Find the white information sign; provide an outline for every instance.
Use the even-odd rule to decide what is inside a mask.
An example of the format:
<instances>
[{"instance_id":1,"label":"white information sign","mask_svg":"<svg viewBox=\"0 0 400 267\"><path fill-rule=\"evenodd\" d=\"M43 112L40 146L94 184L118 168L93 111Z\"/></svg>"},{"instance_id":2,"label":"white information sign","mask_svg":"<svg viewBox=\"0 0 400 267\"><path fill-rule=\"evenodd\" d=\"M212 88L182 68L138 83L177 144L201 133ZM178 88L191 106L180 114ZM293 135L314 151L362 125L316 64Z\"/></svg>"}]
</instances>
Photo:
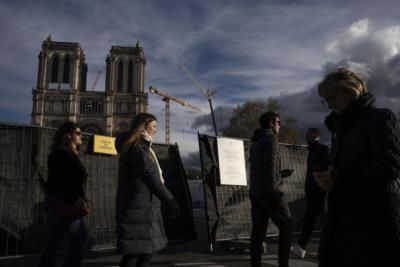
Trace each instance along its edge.
<instances>
[{"instance_id":1,"label":"white information sign","mask_svg":"<svg viewBox=\"0 0 400 267\"><path fill-rule=\"evenodd\" d=\"M245 166L244 145L242 140L240 140L222 137L217 137L218 158L219 164L220 178L221 184L230 185L247 185L246 172Z\"/></svg>"}]
</instances>

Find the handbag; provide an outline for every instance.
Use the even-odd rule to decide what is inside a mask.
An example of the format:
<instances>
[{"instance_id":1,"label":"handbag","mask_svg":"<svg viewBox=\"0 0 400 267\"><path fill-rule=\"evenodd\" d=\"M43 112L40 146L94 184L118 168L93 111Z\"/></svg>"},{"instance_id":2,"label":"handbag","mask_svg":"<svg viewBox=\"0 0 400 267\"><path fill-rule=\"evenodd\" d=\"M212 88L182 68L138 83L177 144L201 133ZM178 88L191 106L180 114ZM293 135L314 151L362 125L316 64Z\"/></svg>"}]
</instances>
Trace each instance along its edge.
<instances>
[{"instance_id":1,"label":"handbag","mask_svg":"<svg viewBox=\"0 0 400 267\"><path fill-rule=\"evenodd\" d=\"M79 218L87 215L91 212L88 206L86 201L82 198L80 198L76 201L73 203L71 203L67 201L61 197L59 197L57 203L56 208L56 212L60 217L71 218Z\"/></svg>"}]
</instances>

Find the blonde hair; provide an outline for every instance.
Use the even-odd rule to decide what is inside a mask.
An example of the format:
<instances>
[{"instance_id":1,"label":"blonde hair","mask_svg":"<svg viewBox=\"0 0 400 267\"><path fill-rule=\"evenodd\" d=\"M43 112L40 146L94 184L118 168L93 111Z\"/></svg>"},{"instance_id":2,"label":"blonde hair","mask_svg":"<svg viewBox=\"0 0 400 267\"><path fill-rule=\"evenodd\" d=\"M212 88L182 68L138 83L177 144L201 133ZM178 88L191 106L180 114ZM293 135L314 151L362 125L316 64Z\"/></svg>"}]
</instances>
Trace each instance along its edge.
<instances>
[{"instance_id":1,"label":"blonde hair","mask_svg":"<svg viewBox=\"0 0 400 267\"><path fill-rule=\"evenodd\" d=\"M123 152L127 151L131 146L135 146L138 142L140 139L142 134L145 130L148 124L153 121L157 121L156 117L154 115L147 113L139 113L134 119L130 128L128 136L129 136L124 144L123 148Z\"/></svg>"},{"instance_id":2,"label":"blonde hair","mask_svg":"<svg viewBox=\"0 0 400 267\"><path fill-rule=\"evenodd\" d=\"M339 89L352 94L354 97L356 99L368 92L367 90L366 83L362 78L355 73L344 67L341 67L336 70L326 75L323 80L319 83L318 88L319 95L322 96L326 95L327 92L334 91Z\"/></svg>"}]
</instances>

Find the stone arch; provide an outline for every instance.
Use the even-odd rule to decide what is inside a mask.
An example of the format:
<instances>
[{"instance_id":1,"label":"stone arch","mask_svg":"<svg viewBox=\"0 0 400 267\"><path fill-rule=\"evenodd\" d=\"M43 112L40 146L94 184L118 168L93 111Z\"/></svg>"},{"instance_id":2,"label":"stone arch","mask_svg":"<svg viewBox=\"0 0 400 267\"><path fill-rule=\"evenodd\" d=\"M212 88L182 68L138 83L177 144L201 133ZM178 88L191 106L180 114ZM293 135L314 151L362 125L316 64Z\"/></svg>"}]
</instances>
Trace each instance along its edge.
<instances>
[{"instance_id":1,"label":"stone arch","mask_svg":"<svg viewBox=\"0 0 400 267\"><path fill-rule=\"evenodd\" d=\"M123 90L123 85L124 69L124 64L122 59L118 62L117 67L118 65L117 80L117 90L118 92L122 92Z\"/></svg>"},{"instance_id":2,"label":"stone arch","mask_svg":"<svg viewBox=\"0 0 400 267\"><path fill-rule=\"evenodd\" d=\"M129 93L133 92L133 73L134 71L133 64L132 60L129 60L128 67L128 81L127 90Z\"/></svg>"},{"instance_id":3,"label":"stone arch","mask_svg":"<svg viewBox=\"0 0 400 267\"><path fill-rule=\"evenodd\" d=\"M51 62L50 67L51 65L50 74L50 82L52 83L56 83L58 82L58 78L59 62L59 56L58 54L54 54L51 59Z\"/></svg>"},{"instance_id":4,"label":"stone arch","mask_svg":"<svg viewBox=\"0 0 400 267\"><path fill-rule=\"evenodd\" d=\"M70 81L70 67L71 69L70 64L71 64L70 57L67 55L64 60L63 73L62 82L65 83L69 83Z\"/></svg>"}]
</instances>

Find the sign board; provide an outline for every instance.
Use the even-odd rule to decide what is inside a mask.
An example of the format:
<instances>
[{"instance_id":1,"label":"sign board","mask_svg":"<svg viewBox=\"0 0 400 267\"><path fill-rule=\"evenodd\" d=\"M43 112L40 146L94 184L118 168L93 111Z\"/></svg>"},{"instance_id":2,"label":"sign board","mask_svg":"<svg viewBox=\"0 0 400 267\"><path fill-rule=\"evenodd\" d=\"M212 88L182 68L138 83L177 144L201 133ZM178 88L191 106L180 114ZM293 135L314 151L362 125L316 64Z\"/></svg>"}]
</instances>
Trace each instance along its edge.
<instances>
[{"instance_id":1,"label":"sign board","mask_svg":"<svg viewBox=\"0 0 400 267\"><path fill-rule=\"evenodd\" d=\"M93 151L93 152L98 153L114 155L117 155L117 152L115 148L115 138L113 137L108 136L94 135L94 139L93 146L94 144Z\"/></svg>"},{"instance_id":2,"label":"sign board","mask_svg":"<svg viewBox=\"0 0 400 267\"><path fill-rule=\"evenodd\" d=\"M217 141L218 157L219 164L220 178L221 184L232 185L247 185L244 150L244 145L242 140L235 139L222 137L217 137Z\"/></svg>"}]
</instances>

